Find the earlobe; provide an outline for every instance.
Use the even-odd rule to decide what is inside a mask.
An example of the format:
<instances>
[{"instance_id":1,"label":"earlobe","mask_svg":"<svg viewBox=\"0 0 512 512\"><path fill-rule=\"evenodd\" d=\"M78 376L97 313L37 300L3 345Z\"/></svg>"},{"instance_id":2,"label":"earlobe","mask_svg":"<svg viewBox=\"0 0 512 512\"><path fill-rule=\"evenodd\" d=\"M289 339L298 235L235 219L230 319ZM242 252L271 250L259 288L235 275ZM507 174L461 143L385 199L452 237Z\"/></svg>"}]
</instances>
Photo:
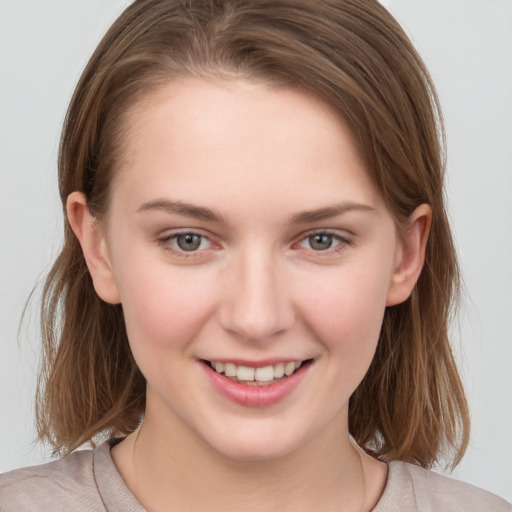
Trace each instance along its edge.
<instances>
[{"instance_id":1,"label":"earlobe","mask_svg":"<svg viewBox=\"0 0 512 512\"><path fill-rule=\"evenodd\" d=\"M410 295L419 277L424 264L426 248L429 235L432 217L432 211L429 205L423 203L411 214L409 225L406 233L399 239L396 252L395 263L386 301L386 306L391 306L404 302Z\"/></svg>"},{"instance_id":2,"label":"earlobe","mask_svg":"<svg viewBox=\"0 0 512 512\"><path fill-rule=\"evenodd\" d=\"M121 302L108 252L105 236L102 230L91 214L87 206L87 201L83 193L79 192L74 192L68 196L66 206L68 220L71 227L81 246L87 266L92 278L95 290L99 297L106 302L112 304L117 304Z\"/></svg>"}]
</instances>

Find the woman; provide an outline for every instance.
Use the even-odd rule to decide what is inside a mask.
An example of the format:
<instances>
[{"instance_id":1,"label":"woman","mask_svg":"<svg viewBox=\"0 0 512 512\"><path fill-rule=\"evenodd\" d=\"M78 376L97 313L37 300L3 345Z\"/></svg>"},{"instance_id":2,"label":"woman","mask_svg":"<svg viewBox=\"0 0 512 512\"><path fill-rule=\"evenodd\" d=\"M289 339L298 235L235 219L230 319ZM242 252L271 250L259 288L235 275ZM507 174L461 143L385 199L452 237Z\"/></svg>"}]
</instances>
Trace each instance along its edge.
<instances>
[{"instance_id":1,"label":"woman","mask_svg":"<svg viewBox=\"0 0 512 512\"><path fill-rule=\"evenodd\" d=\"M457 285L457 266L442 197L443 167L436 96L426 70L400 27L377 2L178 2L147 0L133 3L106 34L84 72L70 106L62 138L59 175L61 196L67 213L66 244L47 280L43 306L46 361L38 404L39 435L65 454L107 432L112 439L92 451L77 452L45 467L9 473L1 478L2 510L190 510L242 508L246 510L511 510L503 499L423 470L451 451L455 465L462 456L468 440L468 411L447 338L447 320Z\"/></svg>"}]
</instances>

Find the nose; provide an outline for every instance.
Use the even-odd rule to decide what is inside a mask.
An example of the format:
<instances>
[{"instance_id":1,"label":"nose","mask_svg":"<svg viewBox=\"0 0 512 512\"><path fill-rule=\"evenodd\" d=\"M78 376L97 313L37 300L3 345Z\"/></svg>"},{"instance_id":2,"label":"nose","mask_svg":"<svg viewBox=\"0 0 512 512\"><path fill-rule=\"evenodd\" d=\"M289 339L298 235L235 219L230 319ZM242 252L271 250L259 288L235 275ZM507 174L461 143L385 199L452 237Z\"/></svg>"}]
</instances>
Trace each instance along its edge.
<instances>
[{"instance_id":1,"label":"nose","mask_svg":"<svg viewBox=\"0 0 512 512\"><path fill-rule=\"evenodd\" d=\"M246 341L255 342L261 342L272 339L290 329L295 320L295 314L292 302L286 284L286 273L281 262L272 255L271 251L258 248L251 250L247 248L244 253L235 259L229 269L229 275L225 280L226 286L224 290L220 314L220 318L224 328L233 335Z\"/></svg>"}]
</instances>

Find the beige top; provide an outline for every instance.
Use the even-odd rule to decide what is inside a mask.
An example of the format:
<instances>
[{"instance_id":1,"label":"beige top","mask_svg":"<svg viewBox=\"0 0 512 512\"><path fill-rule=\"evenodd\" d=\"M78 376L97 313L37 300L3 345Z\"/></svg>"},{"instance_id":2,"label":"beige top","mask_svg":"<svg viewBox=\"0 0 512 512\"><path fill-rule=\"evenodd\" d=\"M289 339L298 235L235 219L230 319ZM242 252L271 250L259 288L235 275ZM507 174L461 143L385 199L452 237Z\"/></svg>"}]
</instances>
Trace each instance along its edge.
<instances>
[{"instance_id":1,"label":"beige top","mask_svg":"<svg viewBox=\"0 0 512 512\"><path fill-rule=\"evenodd\" d=\"M110 447L116 441L109 441L92 450L79 451L48 464L21 469L0 475L0 512L144 512L145 510L128 489L117 470L110 455ZM372 512L512 512L512 505L500 498L486 491L410 464L395 461L389 464L388 480L383 495Z\"/></svg>"}]
</instances>

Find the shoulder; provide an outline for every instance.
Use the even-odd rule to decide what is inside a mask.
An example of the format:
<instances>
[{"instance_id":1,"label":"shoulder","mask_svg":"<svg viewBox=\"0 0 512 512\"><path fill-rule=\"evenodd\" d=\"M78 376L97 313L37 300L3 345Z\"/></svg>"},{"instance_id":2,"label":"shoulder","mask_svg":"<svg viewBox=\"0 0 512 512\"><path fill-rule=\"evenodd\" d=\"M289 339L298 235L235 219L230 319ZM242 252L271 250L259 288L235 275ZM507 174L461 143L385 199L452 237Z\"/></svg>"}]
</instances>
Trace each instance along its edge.
<instances>
[{"instance_id":1,"label":"shoulder","mask_svg":"<svg viewBox=\"0 0 512 512\"><path fill-rule=\"evenodd\" d=\"M512 505L506 501L491 493L471 485L417 466L397 461L389 463L388 482L382 497L374 512L389 512L403 510L422 512L512 512Z\"/></svg>"},{"instance_id":2,"label":"shoulder","mask_svg":"<svg viewBox=\"0 0 512 512\"><path fill-rule=\"evenodd\" d=\"M96 487L93 469L93 451L85 450L73 453L58 460L45 464L16 470L0 475L0 512L22 511L43 512L50 511L54 512L74 510L103 511L104 507Z\"/></svg>"}]
</instances>

